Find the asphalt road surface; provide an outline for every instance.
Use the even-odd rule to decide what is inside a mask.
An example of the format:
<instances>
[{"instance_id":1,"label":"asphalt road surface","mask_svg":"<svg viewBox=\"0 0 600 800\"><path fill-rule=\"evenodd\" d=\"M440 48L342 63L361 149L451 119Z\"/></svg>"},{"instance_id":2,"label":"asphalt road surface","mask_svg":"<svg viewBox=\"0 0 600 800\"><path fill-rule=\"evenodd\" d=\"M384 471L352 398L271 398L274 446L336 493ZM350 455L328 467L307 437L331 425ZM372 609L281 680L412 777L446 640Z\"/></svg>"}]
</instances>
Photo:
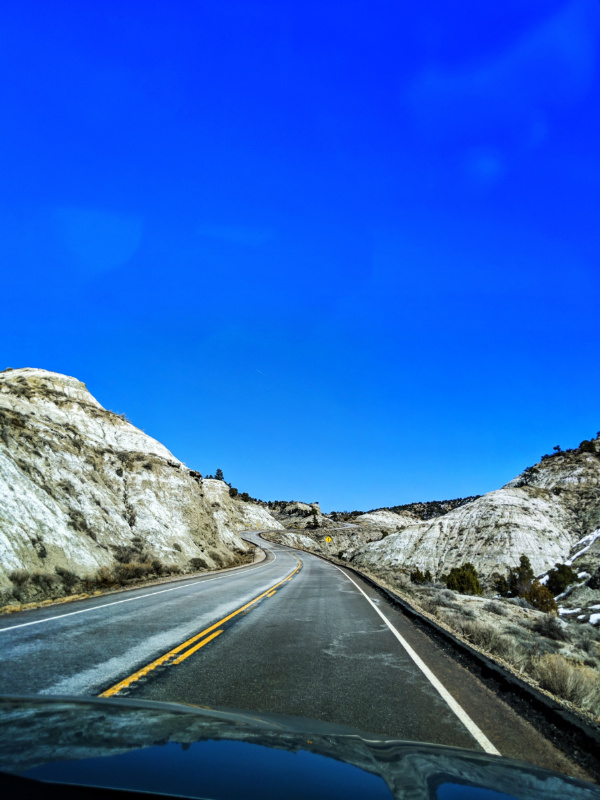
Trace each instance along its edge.
<instances>
[{"instance_id":1,"label":"asphalt road surface","mask_svg":"<svg viewBox=\"0 0 600 800\"><path fill-rule=\"evenodd\" d=\"M268 554L260 564L67 604L0 617L0 694L99 695L168 701L317 719L395 738L444 744L498 753L585 778L585 774L480 681L462 667L359 578L312 555L266 542L248 533Z\"/></svg>"}]
</instances>

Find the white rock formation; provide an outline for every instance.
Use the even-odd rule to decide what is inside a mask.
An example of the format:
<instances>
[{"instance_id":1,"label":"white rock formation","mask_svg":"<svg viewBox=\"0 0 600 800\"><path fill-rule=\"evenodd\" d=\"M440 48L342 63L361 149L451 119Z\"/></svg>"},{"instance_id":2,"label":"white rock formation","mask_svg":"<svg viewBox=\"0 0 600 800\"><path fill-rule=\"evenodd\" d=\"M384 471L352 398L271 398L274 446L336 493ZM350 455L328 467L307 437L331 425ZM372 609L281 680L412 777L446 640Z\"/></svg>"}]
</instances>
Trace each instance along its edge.
<instances>
[{"instance_id":1,"label":"white rock formation","mask_svg":"<svg viewBox=\"0 0 600 800\"><path fill-rule=\"evenodd\" d=\"M592 543L586 557L570 553L572 548L578 540L593 533L600 526L600 438L590 443L595 452L577 449L546 458L503 487L430 521L414 523L380 541L357 548L352 555L353 564L373 569L407 567L420 567L438 575L467 561L471 561L482 575L490 575L493 571L505 572L508 567L517 565L521 554L527 555L536 574L542 573L557 562L576 557L578 570L593 567L593 554L600 541Z\"/></svg>"},{"instance_id":2,"label":"white rock formation","mask_svg":"<svg viewBox=\"0 0 600 800\"><path fill-rule=\"evenodd\" d=\"M338 557L343 553L343 557L365 544L381 540L385 534L378 527L371 525L360 527L348 525L342 528L329 528L322 530L309 530L302 532L292 530L280 531L264 534L264 538L291 547L297 547L325 555Z\"/></svg>"},{"instance_id":3,"label":"white rock formation","mask_svg":"<svg viewBox=\"0 0 600 800\"><path fill-rule=\"evenodd\" d=\"M225 537L231 536L231 530L255 530L278 529L282 527L265 508L252 502L244 502L238 499L232 499L229 494L229 486L222 481L211 479L203 479L202 484L206 500L210 505L219 532Z\"/></svg>"},{"instance_id":4,"label":"white rock formation","mask_svg":"<svg viewBox=\"0 0 600 800\"><path fill-rule=\"evenodd\" d=\"M359 515L354 518L355 523L361 525L366 524L393 531L400 531L414 524L419 521L415 516L408 514L400 514L384 509L374 511Z\"/></svg>"},{"instance_id":5,"label":"white rock formation","mask_svg":"<svg viewBox=\"0 0 600 800\"><path fill-rule=\"evenodd\" d=\"M188 469L162 445L121 417L103 408L78 379L39 369L21 369L0 372L0 590L10 587L9 574L14 570L52 572L56 567L69 569L81 576L115 564L115 553L141 540L147 552L171 566L189 570L191 558L201 558L208 568L234 563L247 547L237 533L244 528L277 528L282 527L261 507L229 498L228 487L220 481L203 481L198 473Z\"/></svg>"},{"instance_id":6,"label":"white rock formation","mask_svg":"<svg viewBox=\"0 0 600 800\"><path fill-rule=\"evenodd\" d=\"M286 528L299 529L307 529L324 528L336 525L329 517L323 515L318 502L309 504L299 501L294 501L283 505L279 503L279 510L277 514L279 521L283 523Z\"/></svg>"}]
</instances>

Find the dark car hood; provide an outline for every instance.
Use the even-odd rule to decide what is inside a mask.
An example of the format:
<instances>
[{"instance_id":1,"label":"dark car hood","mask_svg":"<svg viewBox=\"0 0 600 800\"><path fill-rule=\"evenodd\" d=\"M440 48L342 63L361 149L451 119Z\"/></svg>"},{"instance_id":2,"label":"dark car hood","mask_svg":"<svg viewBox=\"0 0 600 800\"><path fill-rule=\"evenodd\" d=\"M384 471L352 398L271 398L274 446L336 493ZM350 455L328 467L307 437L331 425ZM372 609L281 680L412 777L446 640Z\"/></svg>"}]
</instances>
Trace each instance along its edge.
<instances>
[{"instance_id":1,"label":"dark car hood","mask_svg":"<svg viewBox=\"0 0 600 800\"><path fill-rule=\"evenodd\" d=\"M600 791L595 786L523 763L478 752L435 745L393 740L310 720L161 703L115 699L16 697L0 699L0 771L47 782L92 786L192 798L263 800L268 797L303 798L402 798L436 800L509 800L600 798Z\"/></svg>"}]
</instances>

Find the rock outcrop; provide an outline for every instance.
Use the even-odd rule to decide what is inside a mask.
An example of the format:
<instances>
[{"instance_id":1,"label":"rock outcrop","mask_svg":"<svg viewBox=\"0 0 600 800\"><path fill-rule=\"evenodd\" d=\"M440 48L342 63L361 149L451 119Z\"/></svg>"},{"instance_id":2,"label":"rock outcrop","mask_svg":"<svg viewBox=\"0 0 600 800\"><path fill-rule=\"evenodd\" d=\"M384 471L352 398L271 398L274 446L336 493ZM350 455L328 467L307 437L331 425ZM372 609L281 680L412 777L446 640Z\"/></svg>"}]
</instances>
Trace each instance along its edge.
<instances>
[{"instance_id":1,"label":"rock outcrop","mask_svg":"<svg viewBox=\"0 0 600 800\"><path fill-rule=\"evenodd\" d=\"M376 526L384 530L397 532L406 528L419 522L418 518L411 514L403 513L398 513L385 509L380 509L359 515L353 518L354 523L360 525L365 525Z\"/></svg>"},{"instance_id":2,"label":"rock outcrop","mask_svg":"<svg viewBox=\"0 0 600 800\"><path fill-rule=\"evenodd\" d=\"M81 577L144 553L144 557L157 559L168 568L183 571L236 564L248 547L237 533L242 529L281 528L265 508L230 498L227 485L218 480L203 481L199 473L189 469L158 442L129 423L125 418L103 408L78 379L40 369L19 369L0 372L0 590L10 590L9 575L15 571L51 573L66 569Z\"/></svg>"},{"instance_id":3,"label":"rock outcrop","mask_svg":"<svg viewBox=\"0 0 600 800\"><path fill-rule=\"evenodd\" d=\"M327 556L346 559L358 548L369 543L380 541L385 535L378 527L371 525L365 525L359 529L355 526L348 525L342 528L328 528L324 530L311 530L307 529L303 532L294 530L273 531L263 534L264 539L291 547L296 547Z\"/></svg>"},{"instance_id":4,"label":"rock outcrop","mask_svg":"<svg viewBox=\"0 0 600 800\"><path fill-rule=\"evenodd\" d=\"M600 546L600 538L592 542L585 554L576 554L576 543L593 536L600 526L600 437L582 447L548 456L500 489L489 493L430 521L412 524L378 542L357 548L351 556L353 563L371 569L401 567L421 567L439 575L470 560L483 575L504 571L518 564L521 553L527 555L538 575L560 561L575 560L575 568L586 567L594 572L595 552Z\"/></svg>"},{"instance_id":5,"label":"rock outcrop","mask_svg":"<svg viewBox=\"0 0 600 800\"><path fill-rule=\"evenodd\" d=\"M491 576L495 573L505 574L510 567L517 566L521 555L527 555L537 575L541 576L558 562L571 564L578 574L578 581L557 599L563 609L577 609L581 620L600 622L600 442L600 437L585 442L578 448L547 456L500 489L482 496L438 503L417 504L350 515L343 526L330 519L327 531L310 530L307 524L303 533L269 533L271 539L326 555L344 558L355 566L377 573L420 567L438 577L468 561L473 563L488 587L492 586ZM307 515L311 506L304 504Z\"/></svg>"},{"instance_id":6,"label":"rock outcrop","mask_svg":"<svg viewBox=\"0 0 600 800\"><path fill-rule=\"evenodd\" d=\"M322 514L318 501L310 504L299 501L293 501L288 503L282 502L278 502L272 503L273 513L275 517L285 528L300 529L315 529L331 527L335 524L328 516Z\"/></svg>"}]
</instances>

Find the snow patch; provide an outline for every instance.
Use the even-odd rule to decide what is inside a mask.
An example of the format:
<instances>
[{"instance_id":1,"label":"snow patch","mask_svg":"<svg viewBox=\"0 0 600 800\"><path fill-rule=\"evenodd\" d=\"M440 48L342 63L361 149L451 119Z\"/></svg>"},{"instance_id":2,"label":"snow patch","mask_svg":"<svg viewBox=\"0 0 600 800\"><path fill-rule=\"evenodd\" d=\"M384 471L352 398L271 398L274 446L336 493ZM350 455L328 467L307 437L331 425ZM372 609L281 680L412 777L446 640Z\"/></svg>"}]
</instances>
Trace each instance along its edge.
<instances>
[{"instance_id":1,"label":"snow patch","mask_svg":"<svg viewBox=\"0 0 600 800\"><path fill-rule=\"evenodd\" d=\"M596 540L600 538L600 528L592 534L590 534L579 541L575 546L578 546L582 544L587 543L585 547L570 559L565 562L567 566L571 566L574 561L582 556L586 552L587 552Z\"/></svg>"}]
</instances>

